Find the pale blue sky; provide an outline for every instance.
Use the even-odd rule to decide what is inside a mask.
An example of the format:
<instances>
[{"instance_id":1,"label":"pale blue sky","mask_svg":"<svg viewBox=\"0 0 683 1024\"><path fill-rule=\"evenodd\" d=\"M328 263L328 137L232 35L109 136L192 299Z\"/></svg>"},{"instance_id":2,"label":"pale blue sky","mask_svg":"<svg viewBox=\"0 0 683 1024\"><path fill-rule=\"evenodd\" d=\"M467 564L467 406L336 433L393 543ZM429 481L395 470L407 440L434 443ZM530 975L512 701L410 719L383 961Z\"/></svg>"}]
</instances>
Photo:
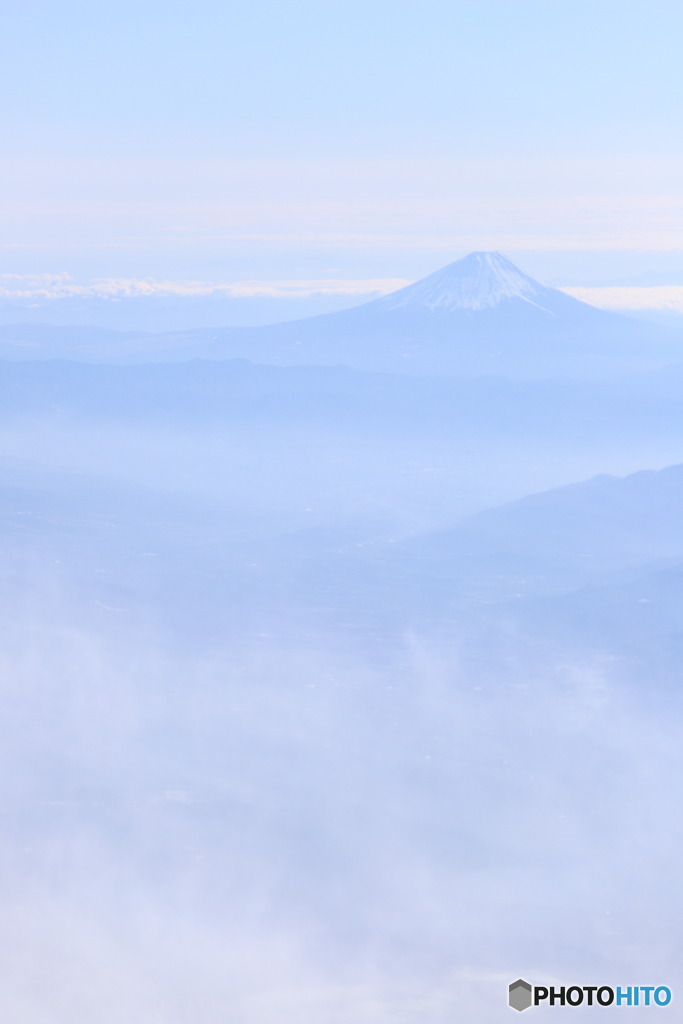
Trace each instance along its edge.
<instances>
[{"instance_id":1,"label":"pale blue sky","mask_svg":"<svg viewBox=\"0 0 683 1024\"><path fill-rule=\"evenodd\" d=\"M163 1L30 2L1 4L4 166L0 172L1 273L70 273L79 281L99 276L252 280L414 277L476 248L501 248L536 274L574 284L588 284L646 270L683 268L683 76L680 70L683 8L679 3L599 0L469 0L465 2L183 3Z\"/></svg>"}]
</instances>

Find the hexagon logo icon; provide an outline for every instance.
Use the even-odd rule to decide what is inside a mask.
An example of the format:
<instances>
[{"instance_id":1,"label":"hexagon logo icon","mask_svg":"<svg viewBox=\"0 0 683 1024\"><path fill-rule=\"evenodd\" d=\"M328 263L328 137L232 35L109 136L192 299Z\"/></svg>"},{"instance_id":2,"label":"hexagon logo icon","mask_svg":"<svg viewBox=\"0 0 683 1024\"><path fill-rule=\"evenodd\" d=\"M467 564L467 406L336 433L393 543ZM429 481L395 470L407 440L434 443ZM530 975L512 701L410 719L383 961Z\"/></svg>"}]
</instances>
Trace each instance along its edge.
<instances>
[{"instance_id":1,"label":"hexagon logo icon","mask_svg":"<svg viewBox=\"0 0 683 1024\"><path fill-rule=\"evenodd\" d=\"M520 1012L528 1008L532 1005L532 985L521 979L518 980L509 985L509 1006L514 1009Z\"/></svg>"}]
</instances>

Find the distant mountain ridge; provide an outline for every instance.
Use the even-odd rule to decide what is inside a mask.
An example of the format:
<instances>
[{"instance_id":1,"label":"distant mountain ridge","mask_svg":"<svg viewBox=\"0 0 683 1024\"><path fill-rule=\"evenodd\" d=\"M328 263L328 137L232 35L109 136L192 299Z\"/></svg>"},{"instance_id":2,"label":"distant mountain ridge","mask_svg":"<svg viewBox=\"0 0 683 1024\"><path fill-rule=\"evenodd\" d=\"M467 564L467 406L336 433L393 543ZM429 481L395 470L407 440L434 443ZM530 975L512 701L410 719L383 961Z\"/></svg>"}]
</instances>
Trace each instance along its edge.
<instances>
[{"instance_id":1,"label":"distant mountain ridge","mask_svg":"<svg viewBox=\"0 0 683 1024\"><path fill-rule=\"evenodd\" d=\"M396 292L352 308L295 321L259 327L191 330L152 335L121 332L109 340L105 332L93 330L92 345L84 328L74 329L74 340L68 341L68 328L29 327L0 328L0 359L72 358L94 362L176 362L198 357L217 360L240 358L271 365L342 366L367 371L470 378L489 375L528 379L563 377L604 380L616 375L653 370L683 361L683 331L649 324L590 306L527 275L500 253L475 252Z\"/></svg>"}]
</instances>

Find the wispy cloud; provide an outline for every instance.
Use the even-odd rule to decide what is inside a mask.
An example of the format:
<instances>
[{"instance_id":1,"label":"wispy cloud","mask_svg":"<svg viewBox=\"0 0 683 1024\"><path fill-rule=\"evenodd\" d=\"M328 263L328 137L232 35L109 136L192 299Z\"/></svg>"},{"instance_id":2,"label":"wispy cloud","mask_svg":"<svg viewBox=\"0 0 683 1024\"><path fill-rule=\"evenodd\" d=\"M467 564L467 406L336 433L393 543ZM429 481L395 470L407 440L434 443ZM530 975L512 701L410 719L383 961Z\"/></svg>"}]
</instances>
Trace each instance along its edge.
<instances>
[{"instance_id":1,"label":"wispy cloud","mask_svg":"<svg viewBox=\"0 0 683 1024\"><path fill-rule=\"evenodd\" d=\"M67 273L32 275L0 274L0 301L38 302L71 299L101 299L115 301L137 298L205 298L226 299L257 298L298 299L316 296L357 296L361 298L387 294L411 283L408 278L347 278L223 281L189 280L158 280L154 278L103 278L80 283ZM615 310L650 310L683 315L683 286L567 287L561 290L572 296L599 308Z\"/></svg>"},{"instance_id":2,"label":"wispy cloud","mask_svg":"<svg viewBox=\"0 0 683 1024\"><path fill-rule=\"evenodd\" d=\"M562 290L580 300L601 308L615 310L650 310L683 315L683 286L616 286L614 287L569 287Z\"/></svg>"},{"instance_id":3,"label":"wispy cloud","mask_svg":"<svg viewBox=\"0 0 683 1024\"><path fill-rule=\"evenodd\" d=\"M6 274L0 276L0 299L37 301L77 298L98 298L114 300L144 297L179 297L186 298L203 297L226 298L302 298L318 295L361 296L387 294L412 282L407 279L400 278L362 279L331 279L221 282L189 280L179 281L161 281L154 279L104 278L85 283L77 283L67 274L20 275Z\"/></svg>"},{"instance_id":4,"label":"wispy cloud","mask_svg":"<svg viewBox=\"0 0 683 1024\"><path fill-rule=\"evenodd\" d=\"M169 268L203 265L197 260L250 258L246 266L257 266L250 257L276 249L284 269L303 265L296 251L329 250L326 262L344 251L431 251L463 256L471 248L559 253L636 251L661 252L683 251L683 163L680 159L492 160L452 160L146 161L50 161L48 174L44 161L14 160L0 170L0 255L54 252L55 263L79 274L180 275L188 272ZM240 271L261 277L261 269ZM289 276L297 271L285 269L274 272ZM93 271L92 253L101 261ZM121 253L129 253L129 263L120 261ZM20 269L5 261L5 270Z\"/></svg>"}]
</instances>

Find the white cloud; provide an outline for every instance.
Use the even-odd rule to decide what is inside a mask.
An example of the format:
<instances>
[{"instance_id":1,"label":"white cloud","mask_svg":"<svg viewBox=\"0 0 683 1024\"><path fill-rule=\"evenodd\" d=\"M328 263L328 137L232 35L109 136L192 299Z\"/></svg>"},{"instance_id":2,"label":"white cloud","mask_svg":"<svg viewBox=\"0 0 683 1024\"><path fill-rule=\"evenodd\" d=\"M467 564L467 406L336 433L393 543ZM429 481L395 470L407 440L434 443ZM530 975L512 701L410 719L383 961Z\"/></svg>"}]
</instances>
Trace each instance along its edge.
<instances>
[{"instance_id":1,"label":"white cloud","mask_svg":"<svg viewBox=\"0 0 683 1024\"><path fill-rule=\"evenodd\" d=\"M0 274L0 300L37 302L64 299L97 298L115 301L130 298L306 298L318 295L367 297L387 294L413 282L408 278L250 280L228 282L193 280L158 280L154 278L104 278L79 283L66 273L34 275ZM599 308L615 310L650 310L683 315L683 285L679 286L567 287L562 289L565 293Z\"/></svg>"},{"instance_id":2,"label":"white cloud","mask_svg":"<svg viewBox=\"0 0 683 1024\"><path fill-rule=\"evenodd\" d=\"M151 278L140 279L114 278L99 279L85 284L77 283L67 274L24 275L6 274L0 276L0 299L21 300L50 300L74 298L101 298L114 300L141 297L285 298L302 298L317 295L361 296L386 294L411 283L408 279L397 278L365 279L331 279L219 282L190 280L182 281L161 281Z\"/></svg>"},{"instance_id":3,"label":"white cloud","mask_svg":"<svg viewBox=\"0 0 683 1024\"><path fill-rule=\"evenodd\" d=\"M624 286L622 287L569 287L562 290L580 300L601 308L613 310L650 310L683 315L683 286Z\"/></svg>"}]
</instances>

